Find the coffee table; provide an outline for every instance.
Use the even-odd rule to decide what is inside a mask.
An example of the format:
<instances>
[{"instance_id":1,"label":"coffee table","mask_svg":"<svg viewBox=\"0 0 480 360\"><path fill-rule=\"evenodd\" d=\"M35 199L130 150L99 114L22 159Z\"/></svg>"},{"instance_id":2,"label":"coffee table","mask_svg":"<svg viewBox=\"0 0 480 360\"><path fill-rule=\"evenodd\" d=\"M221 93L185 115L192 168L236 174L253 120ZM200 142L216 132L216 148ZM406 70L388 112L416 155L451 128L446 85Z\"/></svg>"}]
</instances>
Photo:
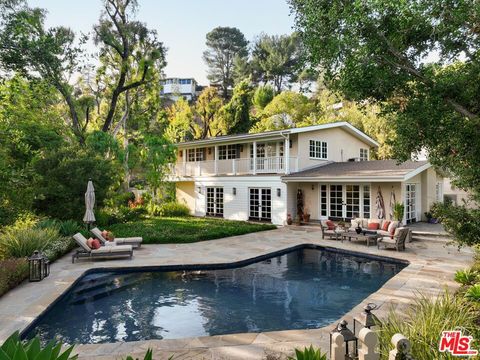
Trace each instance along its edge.
<instances>
[{"instance_id":1,"label":"coffee table","mask_svg":"<svg viewBox=\"0 0 480 360\"><path fill-rule=\"evenodd\" d=\"M370 246L370 242L375 242L373 243L377 244L377 240L382 237L380 234L373 234L369 233L363 234L364 233L357 234L356 232L352 231L348 231L342 234L342 240L348 239L350 242L353 238L355 240L359 240L366 241L368 247Z\"/></svg>"}]
</instances>

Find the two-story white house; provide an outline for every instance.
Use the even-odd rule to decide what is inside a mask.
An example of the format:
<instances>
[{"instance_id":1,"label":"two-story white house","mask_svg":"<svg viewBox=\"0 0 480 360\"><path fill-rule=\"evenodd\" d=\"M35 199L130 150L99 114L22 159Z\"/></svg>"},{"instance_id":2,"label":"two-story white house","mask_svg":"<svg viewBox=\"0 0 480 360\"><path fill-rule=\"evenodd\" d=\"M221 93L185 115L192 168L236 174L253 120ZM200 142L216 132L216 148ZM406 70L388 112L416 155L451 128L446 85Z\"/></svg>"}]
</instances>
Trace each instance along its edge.
<instances>
[{"instance_id":1,"label":"two-story white house","mask_svg":"<svg viewBox=\"0 0 480 360\"><path fill-rule=\"evenodd\" d=\"M405 204L405 222L419 221L435 201L440 201L443 196L441 186L443 180L427 161L408 161L399 165L395 160L384 160L370 161L370 151L378 146L377 142L347 122L337 122L328 124L253 134L232 135L181 143L177 144L177 163L172 165L171 179L176 182L176 193L178 201L185 203L195 216L216 216L228 219L267 221L276 224L284 224L288 213L295 217L297 210L297 192L301 190L305 208L313 220L326 219L348 219L355 217L376 218L375 202L379 191L383 194L387 219L390 212L389 203L391 196Z\"/></svg>"}]
</instances>

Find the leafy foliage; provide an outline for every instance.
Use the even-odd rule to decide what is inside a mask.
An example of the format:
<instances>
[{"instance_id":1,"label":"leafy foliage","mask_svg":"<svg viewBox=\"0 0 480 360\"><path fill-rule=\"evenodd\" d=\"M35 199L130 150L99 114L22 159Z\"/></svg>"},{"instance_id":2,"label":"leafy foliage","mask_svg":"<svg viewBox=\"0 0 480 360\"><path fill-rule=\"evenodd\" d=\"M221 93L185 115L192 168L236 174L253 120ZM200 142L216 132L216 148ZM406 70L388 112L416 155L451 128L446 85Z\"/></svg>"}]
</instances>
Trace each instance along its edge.
<instances>
[{"instance_id":1,"label":"leafy foliage","mask_svg":"<svg viewBox=\"0 0 480 360\"><path fill-rule=\"evenodd\" d=\"M480 302L480 283L477 283L468 288L468 289L465 294L465 298L466 298L472 301Z\"/></svg>"},{"instance_id":2,"label":"leafy foliage","mask_svg":"<svg viewBox=\"0 0 480 360\"><path fill-rule=\"evenodd\" d=\"M30 227L19 227L12 226L8 227L5 227L0 234L0 258L4 259L13 258L21 258L31 256L35 250L43 251L53 242L58 240L61 237L56 229L48 228L43 229Z\"/></svg>"},{"instance_id":3,"label":"leafy foliage","mask_svg":"<svg viewBox=\"0 0 480 360\"><path fill-rule=\"evenodd\" d=\"M221 127L225 129L225 133L230 134L247 133L252 125L250 110L252 103L252 89L247 79L237 84L233 90L233 94L232 97L228 103L221 108L219 116L221 119Z\"/></svg>"},{"instance_id":4,"label":"leafy foliage","mask_svg":"<svg viewBox=\"0 0 480 360\"><path fill-rule=\"evenodd\" d=\"M176 202L169 202L163 204L158 207L158 210L152 215L156 215L166 217L182 217L189 216L190 214L190 209L184 204L183 204Z\"/></svg>"},{"instance_id":5,"label":"leafy foliage","mask_svg":"<svg viewBox=\"0 0 480 360\"><path fill-rule=\"evenodd\" d=\"M465 245L470 246L476 244L480 244L480 225L478 221L480 214L480 209L474 208L470 208L464 204L465 205L455 206L448 202L444 204L440 203L435 203L431 210L434 217L440 220L445 229L449 232L460 245Z\"/></svg>"},{"instance_id":6,"label":"leafy foliage","mask_svg":"<svg viewBox=\"0 0 480 360\"><path fill-rule=\"evenodd\" d=\"M253 105L255 106L256 110L260 111L264 109L273 99L275 94L274 95L274 90L271 86L267 85L263 86L259 86L255 91L253 97Z\"/></svg>"},{"instance_id":7,"label":"leafy foliage","mask_svg":"<svg viewBox=\"0 0 480 360\"><path fill-rule=\"evenodd\" d=\"M39 160L35 164L35 171L44 175L38 183L37 196L34 206L42 214L58 219L74 219L78 221L82 219L85 208L84 196L88 180L92 178L95 188L96 206L101 208L111 186L118 183L121 174L116 163L86 149L73 147L60 149Z\"/></svg>"},{"instance_id":8,"label":"leafy foliage","mask_svg":"<svg viewBox=\"0 0 480 360\"><path fill-rule=\"evenodd\" d=\"M480 115L480 89L479 85L480 63L480 36L478 24L480 8L475 0L459 1L446 1L428 0L419 2L405 1L368 1L290 0L296 19L297 27L301 34L313 66L321 68L328 85L351 100L376 102L385 114L393 118L396 136L393 142L394 156L401 160L406 160L423 149L427 151L432 164L452 175L456 186L465 190L470 190L477 199L480 195L480 147L478 143ZM460 209L456 210L450 209L460 228L472 228L470 221L474 214ZM458 236L461 229L454 229L453 234L464 243L474 243L473 236L479 237L478 229L465 241Z\"/></svg>"},{"instance_id":9,"label":"leafy foliage","mask_svg":"<svg viewBox=\"0 0 480 360\"><path fill-rule=\"evenodd\" d=\"M311 347L307 347L303 350L295 349L295 358L289 358L289 360L327 360L327 354L320 351L320 349L314 349L312 345L309 346Z\"/></svg>"},{"instance_id":10,"label":"leafy foliage","mask_svg":"<svg viewBox=\"0 0 480 360\"><path fill-rule=\"evenodd\" d=\"M19 359L26 360L37 360L41 359L58 360L75 360L79 356L70 356L73 350L74 346L70 346L63 352L61 352L62 348L62 343L57 344L52 341L43 348L41 346L40 340L36 337L26 342L21 340L18 332L15 332L4 342L0 348L0 358L7 360L15 360Z\"/></svg>"},{"instance_id":11,"label":"leafy foliage","mask_svg":"<svg viewBox=\"0 0 480 360\"><path fill-rule=\"evenodd\" d=\"M455 281L463 285L469 285L473 284L478 277L478 275L476 271L470 269L466 269L464 270L460 270L456 271L455 276Z\"/></svg>"},{"instance_id":12,"label":"leafy foliage","mask_svg":"<svg viewBox=\"0 0 480 360\"><path fill-rule=\"evenodd\" d=\"M413 304L403 313L397 312L392 309L385 320L383 321L379 331L381 355L388 357L388 353L391 348L391 337L397 333L401 333L409 339L412 345L412 354L415 359L422 360L428 360L434 358L454 359L455 357L444 353L440 354L438 350L439 338L442 332L457 328L461 328L476 339L479 338L480 332L477 323L476 325L475 311L471 304L465 302L461 297L457 297L447 292L437 298L431 298L426 296L420 295L416 298Z\"/></svg>"},{"instance_id":13,"label":"leafy foliage","mask_svg":"<svg viewBox=\"0 0 480 360\"><path fill-rule=\"evenodd\" d=\"M252 54L252 65L253 79L257 82L272 83L277 93L281 91L287 83L295 82L300 72L300 59L303 54L303 50L298 32L290 35L272 36L265 34L261 34L255 42Z\"/></svg>"}]
</instances>

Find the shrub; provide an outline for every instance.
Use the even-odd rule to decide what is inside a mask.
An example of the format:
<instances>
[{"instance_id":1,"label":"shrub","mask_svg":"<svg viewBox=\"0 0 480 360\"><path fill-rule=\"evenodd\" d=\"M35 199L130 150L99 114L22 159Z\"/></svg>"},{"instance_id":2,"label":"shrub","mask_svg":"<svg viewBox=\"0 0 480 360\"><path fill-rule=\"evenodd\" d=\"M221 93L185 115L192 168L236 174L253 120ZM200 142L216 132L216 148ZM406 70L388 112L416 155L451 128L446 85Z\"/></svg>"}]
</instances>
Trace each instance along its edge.
<instances>
[{"instance_id":1,"label":"shrub","mask_svg":"<svg viewBox=\"0 0 480 360\"><path fill-rule=\"evenodd\" d=\"M446 231L450 233L457 242L461 245L471 246L476 244L480 244L480 224L478 220L480 217L480 209L475 209L469 208L465 205L457 206L450 203L435 203L432 209L433 216L437 218L443 225Z\"/></svg>"},{"instance_id":2,"label":"shrub","mask_svg":"<svg viewBox=\"0 0 480 360\"><path fill-rule=\"evenodd\" d=\"M18 332L14 332L4 343L0 348L0 358L3 360L18 360L16 359L29 360L45 359L52 360L72 360L77 359L77 355L70 357L74 346L70 346L61 354L62 346L61 342L57 344L53 341L48 344L42 349L40 340L36 337L26 342L21 340Z\"/></svg>"},{"instance_id":3,"label":"shrub","mask_svg":"<svg viewBox=\"0 0 480 360\"><path fill-rule=\"evenodd\" d=\"M311 347L307 347L303 350L295 349L295 356L294 358L290 357L289 360L327 360L327 356L325 353L321 353L320 349L314 349L312 345L309 346Z\"/></svg>"},{"instance_id":4,"label":"shrub","mask_svg":"<svg viewBox=\"0 0 480 360\"><path fill-rule=\"evenodd\" d=\"M393 308L389 313L387 317L382 323L379 333L380 337L380 346L381 354L387 358L391 345L390 341L392 336L397 333L401 333L409 339L412 345L412 356L417 360L429 360L433 358L442 358L438 350L439 339L442 331L448 331L457 328L462 328L466 332L476 338L478 338L478 330L474 314L474 310L472 306L466 302L460 297L453 296L446 291L444 294L436 298L429 298L422 295L418 295L413 304L404 312L395 312Z\"/></svg>"},{"instance_id":5,"label":"shrub","mask_svg":"<svg viewBox=\"0 0 480 360\"><path fill-rule=\"evenodd\" d=\"M456 271L455 276L455 281L463 285L469 285L474 283L477 278L478 274L474 271L471 269L468 269L464 270L460 270Z\"/></svg>"},{"instance_id":6,"label":"shrub","mask_svg":"<svg viewBox=\"0 0 480 360\"><path fill-rule=\"evenodd\" d=\"M0 258L20 258L32 255L35 250L44 251L52 241L58 241L59 235L58 230L51 228L46 228L44 229L32 227L28 228L8 227L0 234Z\"/></svg>"},{"instance_id":7,"label":"shrub","mask_svg":"<svg viewBox=\"0 0 480 360\"><path fill-rule=\"evenodd\" d=\"M72 147L60 149L49 154L35 163L35 171L44 175L38 183L37 198L34 205L36 210L45 215L54 218L64 220L72 219L81 220L85 210L84 196L88 180L92 179L95 189L96 205L101 208L111 188L119 184L121 173L120 165L114 160L108 160L99 155L88 150Z\"/></svg>"},{"instance_id":8,"label":"shrub","mask_svg":"<svg viewBox=\"0 0 480 360\"><path fill-rule=\"evenodd\" d=\"M161 205L158 209L158 214L159 216L170 217L182 217L189 216L190 214L190 209L184 204L182 204L178 202L169 202Z\"/></svg>"},{"instance_id":9,"label":"shrub","mask_svg":"<svg viewBox=\"0 0 480 360\"><path fill-rule=\"evenodd\" d=\"M19 259L9 259L0 261L0 267L3 271L0 271L0 296L7 292L9 290L15 287L28 277L29 270L28 269L28 261L24 258Z\"/></svg>"},{"instance_id":10,"label":"shrub","mask_svg":"<svg viewBox=\"0 0 480 360\"><path fill-rule=\"evenodd\" d=\"M468 289L465 294L465 298L472 301L480 302L480 283L473 285L469 288Z\"/></svg>"},{"instance_id":11,"label":"shrub","mask_svg":"<svg viewBox=\"0 0 480 360\"><path fill-rule=\"evenodd\" d=\"M76 247L76 244L72 237L62 237L60 236L50 242L43 252L49 259L50 261L54 261L67 253Z\"/></svg>"}]
</instances>

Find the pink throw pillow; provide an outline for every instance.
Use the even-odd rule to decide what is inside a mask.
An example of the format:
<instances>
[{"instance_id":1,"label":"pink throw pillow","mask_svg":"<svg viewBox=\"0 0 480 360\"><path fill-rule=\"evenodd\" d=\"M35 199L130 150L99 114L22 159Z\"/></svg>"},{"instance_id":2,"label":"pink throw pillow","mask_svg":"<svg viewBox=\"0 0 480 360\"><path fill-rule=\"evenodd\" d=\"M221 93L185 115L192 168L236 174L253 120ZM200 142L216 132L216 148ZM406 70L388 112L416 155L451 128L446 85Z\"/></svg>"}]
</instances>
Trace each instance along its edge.
<instances>
[{"instance_id":1,"label":"pink throw pillow","mask_svg":"<svg viewBox=\"0 0 480 360\"><path fill-rule=\"evenodd\" d=\"M91 248L94 249L99 249L101 246L100 241L97 239L93 239L91 244Z\"/></svg>"},{"instance_id":2,"label":"pink throw pillow","mask_svg":"<svg viewBox=\"0 0 480 360\"><path fill-rule=\"evenodd\" d=\"M87 246L92 249L93 249L93 243L94 239L93 238L89 238L87 241Z\"/></svg>"},{"instance_id":3,"label":"pink throw pillow","mask_svg":"<svg viewBox=\"0 0 480 360\"><path fill-rule=\"evenodd\" d=\"M335 230L335 225L333 221L329 220L327 220L326 223L328 230Z\"/></svg>"}]
</instances>

